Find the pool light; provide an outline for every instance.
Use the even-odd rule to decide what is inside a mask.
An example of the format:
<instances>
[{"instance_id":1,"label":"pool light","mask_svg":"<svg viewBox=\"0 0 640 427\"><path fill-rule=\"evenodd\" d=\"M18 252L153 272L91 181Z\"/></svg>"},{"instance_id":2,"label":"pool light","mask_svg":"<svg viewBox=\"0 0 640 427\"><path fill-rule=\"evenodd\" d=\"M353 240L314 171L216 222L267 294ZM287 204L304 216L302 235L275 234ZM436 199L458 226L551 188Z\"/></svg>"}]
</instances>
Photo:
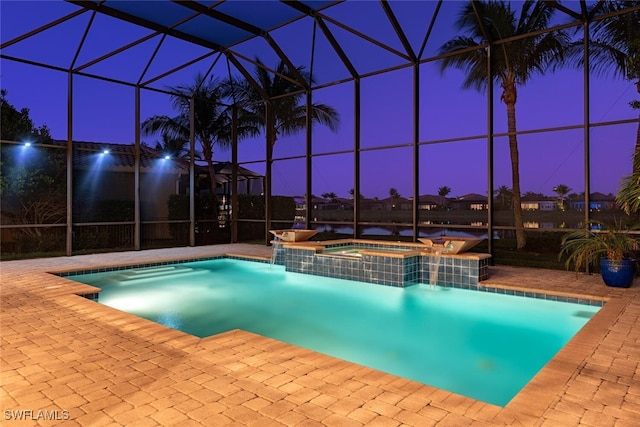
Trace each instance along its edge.
<instances>
[{"instance_id":1,"label":"pool light","mask_svg":"<svg viewBox=\"0 0 640 427\"><path fill-rule=\"evenodd\" d=\"M104 149L101 154L101 155L105 155L110 153L110 150L106 149Z\"/></svg>"}]
</instances>

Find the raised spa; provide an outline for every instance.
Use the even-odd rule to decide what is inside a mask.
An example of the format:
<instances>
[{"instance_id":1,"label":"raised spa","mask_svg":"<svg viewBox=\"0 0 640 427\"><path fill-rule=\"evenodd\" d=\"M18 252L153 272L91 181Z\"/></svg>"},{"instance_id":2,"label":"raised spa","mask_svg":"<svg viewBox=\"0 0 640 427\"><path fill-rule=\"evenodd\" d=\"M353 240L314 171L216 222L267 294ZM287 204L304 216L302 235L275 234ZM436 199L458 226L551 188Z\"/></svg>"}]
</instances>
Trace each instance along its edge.
<instances>
[{"instance_id":1,"label":"raised spa","mask_svg":"<svg viewBox=\"0 0 640 427\"><path fill-rule=\"evenodd\" d=\"M471 242L467 239L457 238L445 238L430 243L381 242L373 240L347 239L327 241L275 242L273 250L273 263L285 266L286 271L332 277L400 287L421 283L470 289L477 288L479 282L488 278L488 268L489 254L461 252L470 248L482 240L478 238Z\"/></svg>"}]
</instances>

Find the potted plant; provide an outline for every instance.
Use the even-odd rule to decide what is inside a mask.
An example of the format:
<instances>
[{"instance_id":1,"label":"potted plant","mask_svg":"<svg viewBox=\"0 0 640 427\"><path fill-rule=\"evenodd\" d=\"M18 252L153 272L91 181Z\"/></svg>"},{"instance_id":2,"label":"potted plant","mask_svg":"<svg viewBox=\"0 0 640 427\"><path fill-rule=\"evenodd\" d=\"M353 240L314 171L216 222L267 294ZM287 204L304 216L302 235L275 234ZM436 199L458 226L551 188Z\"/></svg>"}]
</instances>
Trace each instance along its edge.
<instances>
[{"instance_id":1,"label":"potted plant","mask_svg":"<svg viewBox=\"0 0 640 427\"><path fill-rule=\"evenodd\" d=\"M576 230L567 234L562 240L559 258L566 257L566 265L568 269L572 264L577 272L591 266L599 265L602 278L606 285L616 287L629 287L634 279L636 267L636 260L632 257L639 248L639 241L634 235L629 233L630 230L638 227L626 228L619 224L613 228L598 222L593 222L589 230Z\"/></svg>"}]
</instances>

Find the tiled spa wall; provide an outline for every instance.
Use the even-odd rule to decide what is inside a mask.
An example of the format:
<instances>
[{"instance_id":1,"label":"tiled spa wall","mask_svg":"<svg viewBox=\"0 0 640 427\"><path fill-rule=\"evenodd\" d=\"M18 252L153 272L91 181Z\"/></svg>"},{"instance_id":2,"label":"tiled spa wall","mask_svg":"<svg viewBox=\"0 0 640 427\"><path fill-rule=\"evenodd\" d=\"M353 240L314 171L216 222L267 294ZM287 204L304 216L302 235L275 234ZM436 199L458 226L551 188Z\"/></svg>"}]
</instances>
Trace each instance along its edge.
<instances>
[{"instance_id":1,"label":"tiled spa wall","mask_svg":"<svg viewBox=\"0 0 640 427\"><path fill-rule=\"evenodd\" d=\"M407 286L417 283L431 283L431 276L435 276L435 262L438 261L437 285L464 288L476 288L479 281L488 279L488 258L466 257L457 256L451 257L444 255L437 260L435 256L427 255L408 255L402 257L364 254L360 257L338 256L322 254L316 254L315 250L294 248L289 247L280 249L283 254L277 254L276 263L285 265L287 271L353 280L393 286Z\"/></svg>"}]
</instances>

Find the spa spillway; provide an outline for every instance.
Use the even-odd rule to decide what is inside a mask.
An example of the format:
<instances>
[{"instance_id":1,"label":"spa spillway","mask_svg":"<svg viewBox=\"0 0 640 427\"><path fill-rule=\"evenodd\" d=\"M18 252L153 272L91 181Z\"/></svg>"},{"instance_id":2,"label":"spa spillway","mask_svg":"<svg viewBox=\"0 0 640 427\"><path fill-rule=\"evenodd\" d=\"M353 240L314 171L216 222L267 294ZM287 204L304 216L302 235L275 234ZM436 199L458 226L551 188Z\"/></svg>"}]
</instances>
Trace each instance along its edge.
<instances>
[{"instance_id":1,"label":"spa spillway","mask_svg":"<svg viewBox=\"0 0 640 427\"><path fill-rule=\"evenodd\" d=\"M449 254L458 254L466 252L481 242L484 239L474 238L457 237L447 236L442 236L438 238L419 238L418 240L427 246L433 252L437 252Z\"/></svg>"},{"instance_id":2,"label":"spa spillway","mask_svg":"<svg viewBox=\"0 0 640 427\"><path fill-rule=\"evenodd\" d=\"M278 239L287 242L301 242L306 241L318 233L316 230L302 229L281 229L279 230L270 230L270 233L274 235Z\"/></svg>"}]
</instances>

